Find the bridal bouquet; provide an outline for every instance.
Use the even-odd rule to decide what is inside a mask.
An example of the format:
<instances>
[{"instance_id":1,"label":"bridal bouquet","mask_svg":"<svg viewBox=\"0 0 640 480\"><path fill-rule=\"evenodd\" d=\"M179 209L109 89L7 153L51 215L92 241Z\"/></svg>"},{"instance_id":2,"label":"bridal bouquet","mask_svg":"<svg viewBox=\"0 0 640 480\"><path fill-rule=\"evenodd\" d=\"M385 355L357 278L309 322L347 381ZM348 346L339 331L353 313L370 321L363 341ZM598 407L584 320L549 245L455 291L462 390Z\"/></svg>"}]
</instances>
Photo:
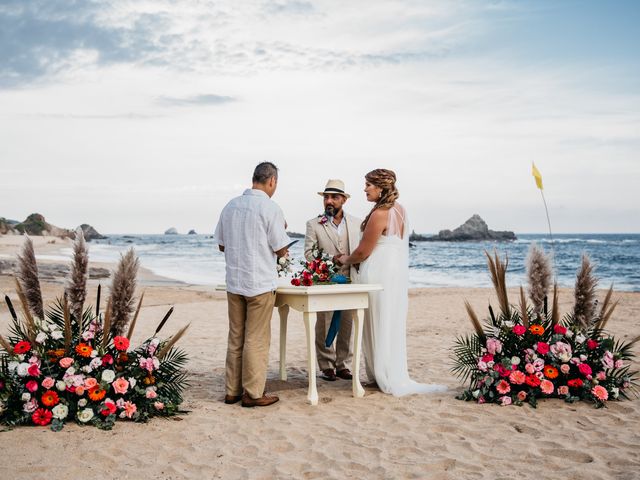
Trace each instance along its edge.
<instances>
[{"instance_id":1,"label":"bridal bouquet","mask_svg":"<svg viewBox=\"0 0 640 480\"><path fill-rule=\"evenodd\" d=\"M338 268L333 262L330 255L326 253L315 243L312 248L313 259L310 261L301 261L302 270L294 274L290 284L297 286L310 286L316 284L339 283L346 283L346 277L337 274Z\"/></svg>"},{"instance_id":2,"label":"bridal bouquet","mask_svg":"<svg viewBox=\"0 0 640 480\"><path fill-rule=\"evenodd\" d=\"M104 314L99 312L100 285L95 313L90 307L85 309L88 251L80 231L74 246L74 259L64 297L44 310L32 242L28 238L19 259L19 272L16 285L23 315L19 317L9 297L4 297L12 318L8 338L0 336L0 423L11 426L20 424L47 425L54 431L61 430L67 421L93 425L103 429L111 429L118 418L142 422L153 416L169 416L178 413L186 383L186 353L173 347L189 327L184 327L166 341L156 337L174 310L169 310L151 337L135 348L130 342L142 303L143 294L131 319L138 261L132 250L122 257L114 276L109 300Z\"/></svg>"},{"instance_id":3,"label":"bridal bouquet","mask_svg":"<svg viewBox=\"0 0 640 480\"><path fill-rule=\"evenodd\" d=\"M508 259L502 262L496 253L494 258L487 254L490 272L500 305L499 315L489 305L489 316L483 327L468 301L466 308L475 330L474 334L457 339L453 349L454 373L471 384L458 398L483 403L497 403L504 405L528 403L535 408L537 399L555 397L570 402L581 400L591 401L598 407L604 407L609 400L627 398L638 390L638 372L630 368L634 357L632 346L640 340L640 335L629 342L623 342L606 333L605 328L618 302L612 300L613 286L609 289L599 309L595 295L597 281L593 276L593 268L587 256L583 256L581 267L578 272L575 287L575 304L572 312L560 319L558 308L558 287L554 284L552 307L549 312L547 301L551 280L550 260L535 244L530 250L527 268L530 304L526 301L524 289L520 288L519 306L512 306L508 301L505 278Z\"/></svg>"}]
</instances>

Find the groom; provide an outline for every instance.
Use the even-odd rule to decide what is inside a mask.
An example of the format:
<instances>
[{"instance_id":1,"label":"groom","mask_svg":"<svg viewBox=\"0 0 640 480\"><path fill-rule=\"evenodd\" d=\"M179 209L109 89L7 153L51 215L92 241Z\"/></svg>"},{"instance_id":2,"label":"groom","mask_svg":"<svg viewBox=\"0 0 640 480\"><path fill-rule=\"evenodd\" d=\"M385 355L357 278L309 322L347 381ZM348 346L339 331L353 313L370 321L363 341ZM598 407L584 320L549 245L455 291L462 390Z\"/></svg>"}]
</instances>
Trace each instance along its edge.
<instances>
[{"instance_id":1,"label":"groom","mask_svg":"<svg viewBox=\"0 0 640 480\"><path fill-rule=\"evenodd\" d=\"M359 244L361 220L345 213L342 207L350 196L346 193L343 181L334 179L327 182L324 191L317 193L323 197L324 214L309 220L306 225L306 230L304 250L305 256L308 261L313 259L312 249L315 243L326 253L332 256L343 254L350 254ZM333 345L326 347L325 342L334 312L321 312L317 313L316 332L316 344L317 360L324 380L335 381L337 377L348 380L352 379L351 366L352 357L351 344L352 325L355 310L341 311L341 324L337 336L335 350ZM356 281L357 272L355 268L346 266L341 268L340 273Z\"/></svg>"}]
</instances>

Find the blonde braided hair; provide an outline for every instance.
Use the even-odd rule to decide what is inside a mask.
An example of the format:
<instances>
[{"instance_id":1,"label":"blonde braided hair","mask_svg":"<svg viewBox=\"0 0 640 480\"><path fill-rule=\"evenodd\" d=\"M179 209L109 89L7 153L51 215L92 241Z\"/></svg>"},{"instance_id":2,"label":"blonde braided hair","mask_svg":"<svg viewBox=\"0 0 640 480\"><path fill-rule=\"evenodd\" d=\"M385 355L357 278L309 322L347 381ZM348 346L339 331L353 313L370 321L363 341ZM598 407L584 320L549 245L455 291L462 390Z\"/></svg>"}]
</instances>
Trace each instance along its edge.
<instances>
[{"instance_id":1,"label":"blonde braided hair","mask_svg":"<svg viewBox=\"0 0 640 480\"><path fill-rule=\"evenodd\" d=\"M364 231L371 215L376 209L389 209L394 206L395 202L399 197L399 192L395 185L396 179L395 171L386 169L375 169L365 175L366 181L375 186L382 189L381 195L364 220L361 225L361 230Z\"/></svg>"}]
</instances>

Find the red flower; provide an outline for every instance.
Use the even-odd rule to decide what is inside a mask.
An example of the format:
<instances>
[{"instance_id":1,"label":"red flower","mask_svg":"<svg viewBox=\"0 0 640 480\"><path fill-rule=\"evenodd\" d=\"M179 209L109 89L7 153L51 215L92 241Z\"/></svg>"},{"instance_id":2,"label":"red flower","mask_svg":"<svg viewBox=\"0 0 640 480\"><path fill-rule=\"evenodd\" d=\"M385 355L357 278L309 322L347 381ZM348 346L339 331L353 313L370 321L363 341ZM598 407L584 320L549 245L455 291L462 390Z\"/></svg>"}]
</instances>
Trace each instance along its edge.
<instances>
[{"instance_id":1,"label":"red flower","mask_svg":"<svg viewBox=\"0 0 640 480\"><path fill-rule=\"evenodd\" d=\"M76 353L77 353L81 356L87 358L91 356L91 353L93 349L90 345L83 343L79 343L75 348Z\"/></svg>"},{"instance_id":2,"label":"red flower","mask_svg":"<svg viewBox=\"0 0 640 480\"><path fill-rule=\"evenodd\" d=\"M41 373L38 365L36 364L32 364L28 369L28 374L31 376L35 377L39 377Z\"/></svg>"},{"instance_id":3,"label":"red flower","mask_svg":"<svg viewBox=\"0 0 640 480\"><path fill-rule=\"evenodd\" d=\"M511 370L506 368L500 363L496 363L494 366L494 370L498 372L499 373L501 377L507 377L511 374Z\"/></svg>"},{"instance_id":4,"label":"red flower","mask_svg":"<svg viewBox=\"0 0 640 480\"><path fill-rule=\"evenodd\" d=\"M36 381L32 380L31 380L26 383L26 387L28 391L32 393L36 391L38 388L38 384Z\"/></svg>"},{"instance_id":5,"label":"red flower","mask_svg":"<svg viewBox=\"0 0 640 480\"><path fill-rule=\"evenodd\" d=\"M544 342L538 342L537 345L537 352L542 355L546 355L549 351L550 348L548 344Z\"/></svg>"},{"instance_id":6,"label":"red flower","mask_svg":"<svg viewBox=\"0 0 640 480\"><path fill-rule=\"evenodd\" d=\"M100 411L101 415L105 416L116 413L116 404L112 401L108 399L109 400L106 400L104 404L104 408Z\"/></svg>"},{"instance_id":7,"label":"red flower","mask_svg":"<svg viewBox=\"0 0 640 480\"><path fill-rule=\"evenodd\" d=\"M516 325L512 328L512 332L517 335L519 336L523 335L526 331L526 327L525 327L522 325Z\"/></svg>"},{"instance_id":8,"label":"red flower","mask_svg":"<svg viewBox=\"0 0 640 480\"><path fill-rule=\"evenodd\" d=\"M566 334L567 330L564 326L557 324L554 327L554 333L564 335Z\"/></svg>"},{"instance_id":9,"label":"red flower","mask_svg":"<svg viewBox=\"0 0 640 480\"><path fill-rule=\"evenodd\" d=\"M128 338L120 336L115 336L117 337L114 337L113 341L115 348L119 351L126 351L129 347L130 342Z\"/></svg>"},{"instance_id":10,"label":"red flower","mask_svg":"<svg viewBox=\"0 0 640 480\"><path fill-rule=\"evenodd\" d=\"M291 280L291 284L295 286L300 286L301 283L299 278L294 278Z\"/></svg>"},{"instance_id":11,"label":"red flower","mask_svg":"<svg viewBox=\"0 0 640 480\"><path fill-rule=\"evenodd\" d=\"M31 344L27 341L20 341L14 346L13 350L13 354L23 354L27 352L31 349Z\"/></svg>"},{"instance_id":12,"label":"red flower","mask_svg":"<svg viewBox=\"0 0 640 480\"><path fill-rule=\"evenodd\" d=\"M59 404L59 399L58 395L55 391L49 390L48 390L42 395L41 399L42 403L46 406L50 407L55 406L58 402Z\"/></svg>"},{"instance_id":13,"label":"red flower","mask_svg":"<svg viewBox=\"0 0 640 480\"><path fill-rule=\"evenodd\" d=\"M305 276L302 281L302 284L305 286L311 286L313 282L314 281L310 278Z\"/></svg>"},{"instance_id":14,"label":"red flower","mask_svg":"<svg viewBox=\"0 0 640 480\"><path fill-rule=\"evenodd\" d=\"M525 380L526 384L534 388L540 386L541 381L540 380L537 376L533 375L527 375L527 376Z\"/></svg>"},{"instance_id":15,"label":"red flower","mask_svg":"<svg viewBox=\"0 0 640 480\"><path fill-rule=\"evenodd\" d=\"M567 385L570 387L574 388L578 388L582 387L583 383L583 382L581 379L577 378L576 379L572 379L567 381Z\"/></svg>"},{"instance_id":16,"label":"red flower","mask_svg":"<svg viewBox=\"0 0 640 480\"><path fill-rule=\"evenodd\" d=\"M32 420L34 424L44 426L48 425L51 421L52 417L52 412L46 409L42 408L38 408L32 415Z\"/></svg>"},{"instance_id":17,"label":"red flower","mask_svg":"<svg viewBox=\"0 0 640 480\"><path fill-rule=\"evenodd\" d=\"M494 356L491 354L486 354L481 357L481 361L482 361L486 363L493 361L494 361Z\"/></svg>"},{"instance_id":18,"label":"red flower","mask_svg":"<svg viewBox=\"0 0 640 480\"><path fill-rule=\"evenodd\" d=\"M587 340L587 348L590 350L595 350L597 347L598 349L599 344L598 342L592 339L588 339L590 340Z\"/></svg>"},{"instance_id":19,"label":"red flower","mask_svg":"<svg viewBox=\"0 0 640 480\"><path fill-rule=\"evenodd\" d=\"M113 364L113 357L109 354L105 354L102 358L102 366L105 366Z\"/></svg>"},{"instance_id":20,"label":"red flower","mask_svg":"<svg viewBox=\"0 0 640 480\"><path fill-rule=\"evenodd\" d=\"M581 374L585 376L591 375L592 374L592 370L590 366L589 365L585 363L582 363L578 365L578 368Z\"/></svg>"}]
</instances>

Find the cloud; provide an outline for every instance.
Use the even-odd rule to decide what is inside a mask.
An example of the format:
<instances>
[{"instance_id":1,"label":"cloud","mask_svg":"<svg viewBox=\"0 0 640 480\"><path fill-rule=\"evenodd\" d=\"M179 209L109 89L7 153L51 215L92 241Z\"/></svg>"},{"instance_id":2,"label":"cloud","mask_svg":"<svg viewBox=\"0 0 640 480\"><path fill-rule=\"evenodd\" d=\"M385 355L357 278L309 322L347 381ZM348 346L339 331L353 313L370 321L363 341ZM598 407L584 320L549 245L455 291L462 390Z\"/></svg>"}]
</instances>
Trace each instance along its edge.
<instances>
[{"instance_id":1,"label":"cloud","mask_svg":"<svg viewBox=\"0 0 640 480\"><path fill-rule=\"evenodd\" d=\"M289 0L287 1L269 1L262 7L266 14L282 14L305 15L315 13L315 8L310 2Z\"/></svg>"},{"instance_id":2,"label":"cloud","mask_svg":"<svg viewBox=\"0 0 640 480\"><path fill-rule=\"evenodd\" d=\"M178 97L162 96L157 99L157 103L163 106L205 106L220 105L237 101L235 97L217 95L215 94L199 94L201 95L196 95L184 97Z\"/></svg>"}]
</instances>

